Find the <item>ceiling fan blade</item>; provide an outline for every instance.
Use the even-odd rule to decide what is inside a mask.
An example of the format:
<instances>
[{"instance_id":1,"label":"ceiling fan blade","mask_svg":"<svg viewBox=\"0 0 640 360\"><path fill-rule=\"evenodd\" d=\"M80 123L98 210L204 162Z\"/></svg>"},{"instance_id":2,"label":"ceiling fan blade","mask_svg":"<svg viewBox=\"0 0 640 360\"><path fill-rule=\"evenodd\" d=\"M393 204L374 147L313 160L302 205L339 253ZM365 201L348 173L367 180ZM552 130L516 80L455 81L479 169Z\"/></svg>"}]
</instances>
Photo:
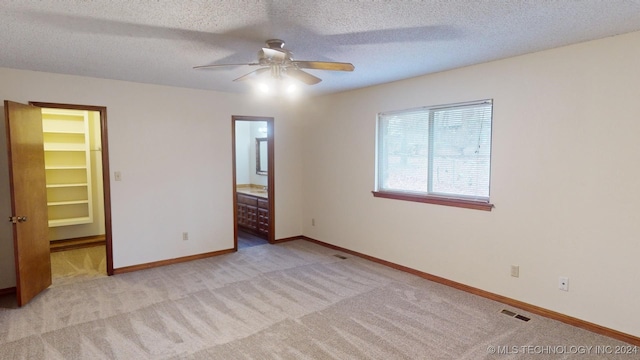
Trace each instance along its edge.
<instances>
[{"instance_id":1,"label":"ceiling fan blade","mask_svg":"<svg viewBox=\"0 0 640 360\"><path fill-rule=\"evenodd\" d=\"M270 71L270 67L264 67L266 68L261 68L253 71L240 77L233 80L234 81L243 81L251 79L261 75L262 74Z\"/></svg>"},{"instance_id":2,"label":"ceiling fan blade","mask_svg":"<svg viewBox=\"0 0 640 360\"><path fill-rule=\"evenodd\" d=\"M203 69L220 67L237 66L253 66L260 65L257 63L241 63L239 64L216 64L197 66L193 67L193 69Z\"/></svg>"},{"instance_id":3,"label":"ceiling fan blade","mask_svg":"<svg viewBox=\"0 0 640 360\"><path fill-rule=\"evenodd\" d=\"M305 83L308 85L313 85L318 83L322 81L322 79L301 70L294 68L287 68L286 71L286 75L287 75L295 79Z\"/></svg>"},{"instance_id":4,"label":"ceiling fan blade","mask_svg":"<svg viewBox=\"0 0 640 360\"><path fill-rule=\"evenodd\" d=\"M353 71L354 67L351 63L333 62L311 61L291 61L295 66L299 68L310 69L324 70L341 71Z\"/></svg>"}]
</instances>

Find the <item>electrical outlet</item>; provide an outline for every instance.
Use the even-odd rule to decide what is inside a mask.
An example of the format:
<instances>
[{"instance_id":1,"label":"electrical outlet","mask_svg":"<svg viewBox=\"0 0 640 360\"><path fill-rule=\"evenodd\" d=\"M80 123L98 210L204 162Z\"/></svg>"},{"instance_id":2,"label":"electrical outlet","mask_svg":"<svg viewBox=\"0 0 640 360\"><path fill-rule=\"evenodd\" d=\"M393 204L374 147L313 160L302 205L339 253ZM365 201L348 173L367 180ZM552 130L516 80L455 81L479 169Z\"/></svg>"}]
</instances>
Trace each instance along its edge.
<instances>
[{"instance_id":1,"label":"electrical outlet","mask_svg":"<svg viewBox=\"0 0 640 360\"><path fill-rule=\"evenodd\" d=\"M559 289L565 291L569 291L569 278L567 277L559 277L559 281L558 285Z\"/></svg>"},{"instance_id":2,"label":"electrical outlet","mask_svg":"<svg viewBox=\"0 0 640 360\"><path fill-rule=\"evenodd\" d=\"M312 218L311 221L312 226L315 226L315 218Z\"/></svg>"},{"instance_id":3,"label":"electrical outlet","mask_svg":"<svg viewBox=\"0 0 640 360\"><path fill-rule=\"evenodd\" d=\"M519 276L519 266L517 265L511 265L511 276L514 277L518 278Z\"/></svg>"},{"instance_id":4,"label":"electrical outlet","mask_svg":"<svg viewBox=\"0 0 640 360\"><path fill-rule=\"evenodd\" d=\"M189 240L189 237L188 232L183 232L182 235L182 240L187 241L185 240Z\"/></svg>"}]
</instances>

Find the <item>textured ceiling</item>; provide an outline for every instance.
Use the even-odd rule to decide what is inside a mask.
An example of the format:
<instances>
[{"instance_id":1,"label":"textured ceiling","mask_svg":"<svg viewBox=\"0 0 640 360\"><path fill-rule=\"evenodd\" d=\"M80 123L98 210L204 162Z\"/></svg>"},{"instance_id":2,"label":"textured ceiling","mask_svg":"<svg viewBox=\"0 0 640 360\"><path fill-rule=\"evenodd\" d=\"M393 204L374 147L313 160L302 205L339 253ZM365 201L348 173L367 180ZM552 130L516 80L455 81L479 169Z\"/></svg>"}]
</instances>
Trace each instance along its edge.
<instances>
[{"instance_id":1,"label":"textured ceiling","mask_svg":"<svg viewBox=\"0 0 640 360\"><path fill-rule=\"evenodd\" d=\"M0 0L0 67L24 69L229 92L243 92L251 90L247 82L231 82L236 78L256 68L247 66L194 70L195 65L255 62L258 51L270 37L283 39L296 60L313 60L350 62L355 65L355 72L308 71L324 80L316 85L303 87L307 93L316 95L353 89L615 35L640 30L640 0L451 0L409 1L285 0L173 0L19 0Z\"/></svg>"}]
</instances>

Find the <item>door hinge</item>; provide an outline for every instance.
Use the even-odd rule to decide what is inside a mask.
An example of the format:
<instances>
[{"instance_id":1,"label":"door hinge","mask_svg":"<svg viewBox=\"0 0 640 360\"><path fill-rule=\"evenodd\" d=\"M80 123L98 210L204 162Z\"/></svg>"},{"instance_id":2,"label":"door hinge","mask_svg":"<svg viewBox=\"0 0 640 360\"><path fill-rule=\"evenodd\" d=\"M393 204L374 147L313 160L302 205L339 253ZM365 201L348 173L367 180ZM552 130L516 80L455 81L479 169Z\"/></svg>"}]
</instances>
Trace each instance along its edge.
<instances>
[{"instance_id":1,"label":"door hinge","mask_svg":"<svg viewBox=\"0 0 640 360\"><path fill-rule=\"evenodd\" d=\"M8 221L14 224L15 224L19 222L25 222L27 221L27 217L25 216L10 216Z\"/></svg>"}]
</instances>

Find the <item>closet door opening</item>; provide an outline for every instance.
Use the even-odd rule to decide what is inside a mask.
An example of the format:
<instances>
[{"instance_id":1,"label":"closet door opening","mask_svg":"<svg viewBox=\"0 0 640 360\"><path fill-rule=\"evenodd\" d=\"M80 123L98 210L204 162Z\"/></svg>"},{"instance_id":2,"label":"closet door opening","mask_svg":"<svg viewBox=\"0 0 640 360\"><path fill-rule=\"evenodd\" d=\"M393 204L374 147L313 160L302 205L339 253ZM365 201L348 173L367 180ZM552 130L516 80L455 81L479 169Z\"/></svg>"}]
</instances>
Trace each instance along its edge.
<instances>
[{"instance_id":1,"label":"closet door opening","mask_svg":"<svg viewBox=\"0 0 640 360\"><path fill-rule=\"evenodd\" d=\"M113 269L111 235L111 214L106 111L106 107L34 102L29 103L42 108L43 135L44 143L48 223L49 227L48 236L50 243L52 275L54 283L73 281L77 278L113 275Z\"/></svg>"}]
</instances>

